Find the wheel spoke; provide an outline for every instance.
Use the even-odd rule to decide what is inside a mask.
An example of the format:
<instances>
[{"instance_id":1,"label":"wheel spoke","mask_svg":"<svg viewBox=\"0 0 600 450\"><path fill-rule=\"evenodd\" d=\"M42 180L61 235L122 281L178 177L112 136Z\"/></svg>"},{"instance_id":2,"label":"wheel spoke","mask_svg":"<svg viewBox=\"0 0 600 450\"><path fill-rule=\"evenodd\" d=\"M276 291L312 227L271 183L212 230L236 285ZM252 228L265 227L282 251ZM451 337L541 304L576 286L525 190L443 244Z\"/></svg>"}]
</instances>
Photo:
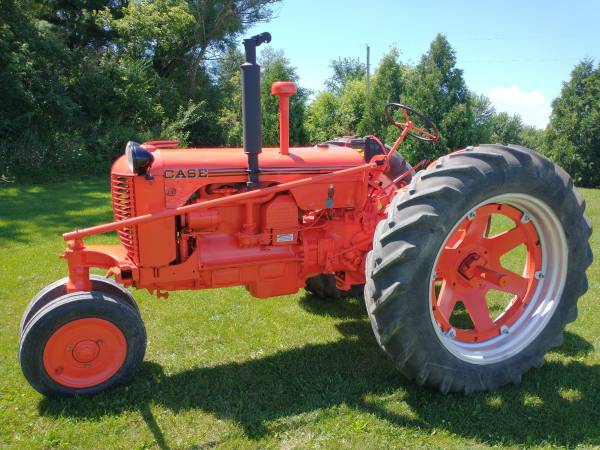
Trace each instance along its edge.
<instances>
[{"instance_id":1,"label":"wheel spoke","mask_svg":"<svg viewBox=\"0 0 600 450\"><path fill-rule=\"evenodd\" d=\"M498 256L502 256L520 245L526 242L526 236L522 228L518 226L488 239L487 244L490 250Z\"/></svg>"},{"instance_id":2,"label":"wheel spoke","mask_svg":"<svg viewBox=\"0 0 600 450\"><path fill-rule=\"evenodd\" d=\"M469 222L467 228L467 236L465 236L465 240L479 240L486 235L491 214L486 212L479 211Z\"/></svg>"},{"instance_id":3,"label":"wheel spoke","mask_svg":"<svg viewBox=\"0 0 600 450\"><path fill-rule=\"evenodd\" d=\"M403 114L405 118L405 123L411 122L410 121L407 111L406 110L406 109L402 109Z\"/></svg>"},{"instance_id":4,"label":"wheel spoke","mask_svg":"<svg viewBox=\"0 0 600 450\"><path fill-rule=\"evenodd\" d=\"M482 332L494 327L497 327L491 317L485 295L487 289L482 289L480 288L461 299L469 315L474 326L475 331Z\"/></svg>"},{"instance_id":5,"label":"wheel spoke","mask_svg":"<svg viewBox=\"0 0 600 450\"><path fill-rule=\"evenodd\" d=\"M442 285L439 292L437 302L437 306L439 310L446 320L449 321L456 304L457 300L456 294L450 285L447 281L443 281Z\"/></svg>"},{"instance_id":6,"label":"wheel spoke","mask_svg":"<svg viewBox=\"0 0 600 450\"><path fill-rule=\"evenodd\" d=\"M410 127L412 130L416 131L420 134L421 134L429 138L434 140L438 138L434 135L422 129L411 124Z\"/></svg>"},{"instance_id":7,"label":"wheel spoke","mask_svg":"<svg viewBox=\"0 0 600 450\"><path fill-rule=\"evenodd\" d=\"M438 261L436 266L437 268L436 279L444 278L444 274L453 266L453 264L457 257L458 251L457 249L449 247L445 247L439 256Z\"/></svg>"}]
</instances>

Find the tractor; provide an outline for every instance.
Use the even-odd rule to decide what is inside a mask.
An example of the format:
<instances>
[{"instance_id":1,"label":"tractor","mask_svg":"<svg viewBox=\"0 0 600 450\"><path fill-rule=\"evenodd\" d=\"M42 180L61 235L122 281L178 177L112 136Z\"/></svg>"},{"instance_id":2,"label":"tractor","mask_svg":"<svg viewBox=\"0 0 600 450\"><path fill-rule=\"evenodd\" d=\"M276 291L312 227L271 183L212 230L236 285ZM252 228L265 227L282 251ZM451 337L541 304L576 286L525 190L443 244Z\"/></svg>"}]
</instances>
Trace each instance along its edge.
<instances>
[{"instance_id":1,"label":"tractor","mask_svg":"<svg viewBox=\"0 0 600 450\"><path fill-rule=\"evenodd\" d=\"M128 142L124 154L115 161L110 173L114 222L64 233L68 276L42 289L29 304L21 320L19 358L23 374L34 389L48 396L94 394L130 381L143 361L147 340L144 324L129 287L143 288L160 298L170 291L212 289L243 285L253 297L264 298L292 294L304 288L323 298L363 297L377 343L406 378L444 393L492 390L519 381L527 370L543 365L545 352L561 344L564 327L577 317L577 300L588 288L585 271L592 262L590 221L584 216L585 203L565 171L537 152L514 145L481 145L458 150L430 162L425 159L411 168L398 151L406 137L433 143L441 138L434 123L418 111L399 103L388 103L383 112L400 134L390 148L375 136L337 138L311 147L289 147L289 100L296 91L295 83L281 80L271 86L280 103L280 148L262 148L259 66L256 62L256 47L272 39L268 32L244 39L245 61L242 65L243 148L178 148L178 141ZM85 245L85 237L116 231L120 245ZM89 273L91 268L106 270L106 277Z\"/></svg>"}]
</instances>

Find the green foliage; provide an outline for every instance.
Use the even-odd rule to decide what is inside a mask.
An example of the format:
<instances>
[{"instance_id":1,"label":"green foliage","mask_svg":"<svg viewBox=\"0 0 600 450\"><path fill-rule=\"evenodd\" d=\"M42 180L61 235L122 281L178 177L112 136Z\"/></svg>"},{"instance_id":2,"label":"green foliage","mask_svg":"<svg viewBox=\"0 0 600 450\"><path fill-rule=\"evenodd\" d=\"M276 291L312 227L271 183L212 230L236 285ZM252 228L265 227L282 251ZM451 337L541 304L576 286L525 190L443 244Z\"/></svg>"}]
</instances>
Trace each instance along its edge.
<instances>
[{"instance_id":1,"label":"green foliage","mask_svg":"<svg viewBox=\"0 0 600 450\"><path fill-rule=\"evenodd\" d=\"M340 115L339 113L340 124L345 134L350 135L358 134L361 122L364 116L367 96L364 81L359 79L350 79L346 84L340 100Z\"/></svg>"},{"instance_id":2,"label":"green foliage","mask_svg":"<svg viewBox=\"0 0 600 450\"><path fill-rule=\"evenodd\" d=\"M407 67L402 65L399 60L399 53L396 48L392 48L388 53L383 56L378 67L375 72L371 85L371 89L366 101L365 113L358 130L359 134L375 134L385 140L388 136L388 128L393 134L396 132L389 128L389 124L383 113L384 108L386 104L393 102L397 103L402 101L402 96L405 89L405 77L408 71Z\"/></svg>"},{"instance_id":3,"label":"green foliage","mask_svg":"<svg viewBox=\"0 0 600 450\"><path fill-rule=\"evenodd\" d=\"M309 142L313 144L326 141L336 136L340 136L344 134L339 115L340 111L339 98L331 92L327 91L323 91L317 95L315 99L309 104L306 114L306 121L305 125L309 138Z\"/></svg>"},{"instance_id":4,"label":"green foliage","mask_svg":"<svg viewBox=\"0 0 600 450\"><path fill-rule=\"evenodd\" d=\"M411 142L406 151L408 157L413 161L420 159L422 154L426 154L431 157L437 157L450 151L464 147L472 143L473 137L472 132L474 119L474 115L469 93L463 78L462 70L456 68L456 56L447 39L442 35L438 35L432 42L429 50L408 76L408 92L406 98L408 104L422 113L436 124L441 134L441 142L431 147L415 142Z\"/></svg>"},{"instance_id":5,"label":"green foliage","mask_svg":"<svg viewBox=\"0 0 600 450\"><path fill-rule=\"evenodd\" d=\"M543 143L545 136L545 131L529 125L523 125L520 135L521 144L526 147L538 151L542 150Z\"/></svg>"},{"instance_id":6,"label":"green foliage","mask_svg":"<svg viewBox=\"0 0 600 450\"><path fill-rule=\"evenodd\" d=\"M574 178L577 184L583 186L600 186L600 66L594 68L592 61L588 60L580 63L573 69L570 80L564 83L561 94L552 104L553 110L542 150L567 170Z\"/></svg>"},{"instance_id":7,"label":"green foliage","mask_svg":"<svg viewBox=\"0 0 600 450\"><path fill-rule=\"evenodd\" d=\"M492 129L493 123L496 113L495 109L492 105L490 99L483 95L471 94L470 99L472 104L473 114L472 144L487 143L491 142Z\"/></svg>"},{"instance_id":8,"label":"green foliage","mask_svg":"<svg viewBox=\"0 0 600 450\"><path fill-rule=\"evenodd\" d=\"M491 133L490 138L491 142L498 143L507 144L511 143L520 144L523 125L520 117L517 115L510 116L507 112L500 112L491 119Z\"/></svg>"},{"instance_id":9,"label":"green foliage","mask_svg":"<svg viewBox=\"0 0 600 450\"><path fill-rule=\"evenodd\" d=\"M98 50L108 45L115 36L113 29L105 27L97 15L100 11L104 11L108 17L114 18L121 17L123 7L127 5L127 0L45 0L37 5L37 16L51 24L55 25L64 37L65 41L69 48L82 47L90 47Z\"/></svg>"},{"instance_id":10,"label":"green foliage","mask_svg":"<svg viewBox=\"0 0 600 450\"><path fill-rule=\"evenodd\" d=\"M120 155L127 141L166 137L177 137L192 145L219 145L223 142L238 143L242 124L225 120L231 114L235 93L232 84L240 81L228 72L222 77L216 72L221 65L212 61L228 52L240 34L253 24L268 19L275 0L190 1L184 0L145 0L126 2L111 0L49 0L41 3L24 0L5 0L0 11L0 160L0 177L49 178L76 174L105 173L116 156ZM237 72L240 60L232 60ZM297 102L303 108L305 96ZM297 134L293 137L299 142L303 138ZM302 110L297 115L302 122Z\"/></svg>"},{"instance_id":11,"label":"green foliage","mask_svg":"<svg viewBox=\"0 0 600 450\"><path fill-rule=\"evenodd\" d=\"M325 83L326 88L338 95L342 92L347 82L353 79L362 79L366 73L366 67L359 59L347 58L339 58L335 60L332 60L330 64L333 74Z\"/></svg>"},{"instance_id":12,"label":"green foliage","mask_svg":"<svg viewBox=\"0 0 600 450\"><path fill-rule=\"evenodd\" d=\"M277 81L291 81L298 82L298 77L294 69L281 51L275 51L268 49L263 51L260 63L262 68L261 81L261 101L262 105L263 145L268 146L277 146L279 142L279 97L271 95L271 85ZM300 145L305 143L307 138L304 126L304 113L308 92L299 86L296 94L290 98L290 145Z\"/></svg>"}]
</instances>

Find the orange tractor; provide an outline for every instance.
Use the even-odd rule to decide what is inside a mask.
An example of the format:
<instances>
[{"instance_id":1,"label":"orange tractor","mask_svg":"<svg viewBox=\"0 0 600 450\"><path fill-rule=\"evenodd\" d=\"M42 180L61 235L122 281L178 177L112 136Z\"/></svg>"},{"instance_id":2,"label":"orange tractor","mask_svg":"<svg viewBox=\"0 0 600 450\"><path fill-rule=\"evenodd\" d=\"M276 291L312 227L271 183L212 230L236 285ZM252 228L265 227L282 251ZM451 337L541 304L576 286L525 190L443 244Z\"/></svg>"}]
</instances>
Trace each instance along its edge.
<instances>
[{"instance_id":1,"label":"orange tractor","mask_svg":"<svg viewBox=\"0 0 600 450\"><path fill-rule=\"evenodd\" d=\"M493 389L508 383L518 383L526 370L540 366L548 349L561 344L564 326L577 317L577 300L587 289L586 269L593 259L588 241L592 229L584 214L585 203L566 172L538 153L518 146L484 145L460 150L412 169L396 151L407 136L431 143L440 138L435 125L420 113L402 104L387 104L384 114L402 132L390 149L374 136L342 138L311 147L289 148L289 98L297 91L293 82L274 82L271 93L280 97L280 148L261 148L260 68L256 63L256 46L271 39L267 32L245 40L246 61L242 66L244 148L177 148L176 141L130 142L111 170L111 185L115 222L65 233L68 276L44 288L30 303L21 321L20 362L24 375L33 387L45 395L93 394L129 381L144 359L147 335L136 303L126 287L144 288L162 298L172 290L221 288L242 285L255 297L287 295L304 288L321 297L363 296L377 342L406 377L448 393ZM121 245L85 245L86 236L117 231ZM90 274L90 267L107 269L107 278ZM516 269L505 261L508 254L519 265ZM499 232L495 222L506 224Z\"/></svg>"}]
</instances>

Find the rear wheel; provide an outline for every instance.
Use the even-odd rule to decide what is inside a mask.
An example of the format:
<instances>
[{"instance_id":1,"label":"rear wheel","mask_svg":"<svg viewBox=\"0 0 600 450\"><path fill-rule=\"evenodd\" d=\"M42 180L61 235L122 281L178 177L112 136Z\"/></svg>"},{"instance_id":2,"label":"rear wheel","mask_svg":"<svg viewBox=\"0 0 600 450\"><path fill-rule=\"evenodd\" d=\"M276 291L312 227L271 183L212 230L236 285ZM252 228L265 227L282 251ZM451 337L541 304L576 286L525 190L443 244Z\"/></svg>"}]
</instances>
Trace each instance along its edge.
<instances>
[{"instance_id":1,"label":"rear wheel","mask_svg":"<svg viewBox=\"0 0 600 450\"><path fill-rule=\"evenodd\" d=\"M577 300L587 289L585 270L591 264L592 254L588 242L592 230L584 214L585 205L565 171L533 151L519 147L482 146L443 157L429 170L419 173L407 190L400 191L391 203L388 218L377 226L373 249L367 260L366 302L373 329L380 345L407 377L445 392L493 389L510 382L517 383L529 368L542 365L544 355L551 347L561 345L563 328L577 317Z\"/></svg>"},{"instance_id":2,"label":"rear wheel","mask_svg":"<svg viewBox=\"0 0 600 450\"><path fill-rule=\"evenodd\" d=\"M139 314L129 305L99 292L81 292L65 295L51 302L36 313L27 324L21 335L19 356L22 370L26 378L35 389L46 395L94 394L129 381L143 360L146 346L146 332Z\"/></svg>"}]
</instances>

